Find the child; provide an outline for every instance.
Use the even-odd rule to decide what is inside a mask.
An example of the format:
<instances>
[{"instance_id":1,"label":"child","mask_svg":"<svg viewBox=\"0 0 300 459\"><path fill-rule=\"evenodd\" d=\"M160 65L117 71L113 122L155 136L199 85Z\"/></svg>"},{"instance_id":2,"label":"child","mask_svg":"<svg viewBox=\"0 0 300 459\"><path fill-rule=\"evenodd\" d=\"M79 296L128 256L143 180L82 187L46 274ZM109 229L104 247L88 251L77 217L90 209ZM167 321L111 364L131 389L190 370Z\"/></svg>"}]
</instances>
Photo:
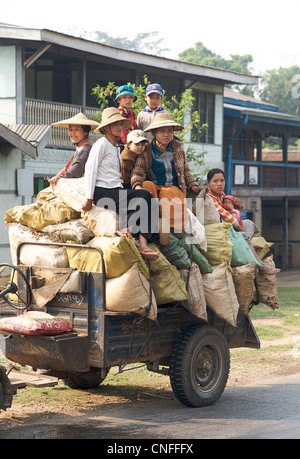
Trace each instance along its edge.
<instances>
[{"instance_id":1,"label":"child","mask_svg":"<svg viewBox=\"0 0 300 459\"><path fill-rule=\"evenodd\" d=\"M121 154L121 171L124 187L129 188L130 186L130 181L131 173L134 167L137 156L144 152L146 145L148 141L143 131L139 130L133 130L128 134L127 139L127 144L125 148Z\"/></svg>"},{"instance_id":2,"label":"child","mask_svg":"<svg viewBox=\"0 0 300 459\"><path fill-rule=\"evenodd\" d=\"M150 259L157 259L159 256L159 252L155 252L148 247L148 243L154 242L159 236L158 218L159 212L158 204L149 191L145 190L124 189L120 169L120 158L117 146L117 138L121 136L122 130L130 127L131 121L122 117L117 108L110 107L103 110L101 124L95 129L95 133L100 132L105 135L100 139L96 141L91 150L86 164L85 173L85 187L86 191L85 195L86 199L82 207L82 211L86 212L90 210L94 204L114 210L119 214L119 225L121 233L130 227L128 219L130 220L129 215L138 216L135 220L131 229L131 234L138 239L138 250L143 257ZM114 203L115 209L111 207Z\"/></svg>"},{"instance_id":3,"label":"child","mask_svg":"<svg viewBox=\"0 0 300 459\"><path fill-rule=\"evenodd\" d=\"M119 105L118 109L122 116L127 119L129 119L133 122L129 128L123 130L120 139L117 140L120 146L122 151L126 143L128 133L132 130L135 130L137 127L135 114L131 109L132 105L137 98L133 91L132 87L128 85L123 85L118 88L116 92L116 96L115 100Z\"/></svg>"},{"instance_id":4,"label":"child","mask_svg":"<svg viewBox=\"0 0 300 459\"><path fill-rule=\"evenodd\" d=\"M240 211L235 207L234 201L234 197L230 195L226 195L223 199L223 207L231 213L235 218L239 224L242 229L243 229L243 225L242 220L240 215Z\"/></svg>"},{"instance_id":5,"label":"child","mask_svg":"<svg viewBox=\"0 0 300 459\"><path fill-rule=\"evenodd\" d=\"M143 131L151 124L152 124L157 113L162 112L169 113L160 106L163 96L163 90L160 84L151 84L147 86L146 91L145 99L147 103L146 107L143 111L138 114L137 121L137 128ZM152 140L153 136L151 132L147 132L146 136L148 140Z\"/></svg>"}]
</instances>

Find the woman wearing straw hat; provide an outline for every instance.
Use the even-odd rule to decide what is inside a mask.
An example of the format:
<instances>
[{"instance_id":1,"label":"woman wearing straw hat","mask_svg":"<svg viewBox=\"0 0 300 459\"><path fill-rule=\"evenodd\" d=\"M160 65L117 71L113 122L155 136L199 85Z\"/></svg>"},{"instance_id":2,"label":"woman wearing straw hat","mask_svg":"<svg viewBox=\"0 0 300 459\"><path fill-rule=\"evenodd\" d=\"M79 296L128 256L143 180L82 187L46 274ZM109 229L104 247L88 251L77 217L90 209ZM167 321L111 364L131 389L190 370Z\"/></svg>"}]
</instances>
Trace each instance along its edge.
<instances>
[{"instance_id":1,"label":"woman wearing straw hat","mask_svg":"<svg viewBox=\"0 0 300 459\"><path fill-rule=\"evenodd\" d=\"M150 191L155 198L159 198L160 202L160 210L162 217L167 218L170 222L170 228L177 228L180 232L187 222L186 201L186 192L190 190L197 194L201 190L192 174L189 166L187 162L183 144L178 140L173 139L174 131L181 131L184 127L173 120L169 113L158 113L152 124L145 129L145 132L151 132L154 137L150 144L146 146L145 152L138 156L131 178L131 188L138 189L144 188Z\"/></svg>"},{"instance_id":2,"label":"woman wearing straw hat","mask_svg":"<svg viewBox=\"0 0 300 459\"><path fill-rule=\"evenodd\" d=\"M105 135L93 145L86 166L85 171L86 201L82 208L83 212L91 209L94 202L94 204L114 210L119 214L120 229L126 232L129 227L131 234L138 239L137 247L142 256L149 259L157 259L160 254L150 249L147 244L154 241L158 236L159 232L158 225L158 216L159 212L158 203L147 190L142 190L124 189L121 174L121 162L119 150L117 147L117 139L121 134L123 129L127 129L131 125L132 121L123 117L117 108L111 107L103 110L101 124L94 130Z\"/></svg>"},{"instance_id":3,"label":"woman wearing straw hat","mask_svg":"<svg viewBox=\"0 0 300 459\"><path fill-rule=\"evenodd\" d=\"M76 151L64 169L59 172L49 180L50 184L55 185L59 178L81 178L84 174L85 166L92 144L87 141L90 130L94 130L100 125L96 121L90 120L82 113L80 112L72 118L60 121L52 124L53 127L68 129L69 136L71 141L76 147Z\"/></svg>"}]
</instances>

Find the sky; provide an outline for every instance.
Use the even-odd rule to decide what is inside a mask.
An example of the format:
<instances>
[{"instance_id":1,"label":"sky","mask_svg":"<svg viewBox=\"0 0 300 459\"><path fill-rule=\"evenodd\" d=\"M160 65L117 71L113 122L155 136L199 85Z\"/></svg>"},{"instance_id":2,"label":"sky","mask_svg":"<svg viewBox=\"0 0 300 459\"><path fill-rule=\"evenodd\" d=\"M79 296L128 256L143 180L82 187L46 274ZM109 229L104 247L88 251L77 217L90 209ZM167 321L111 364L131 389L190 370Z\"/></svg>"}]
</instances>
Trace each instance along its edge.
<instances>
[{"instance_id":1,"label":"sky","mask_svg":"<svg viewBox=\"0 0 300 459\"><path fill-rule=\"evenodd\" d=\"M105 32L114 37L125 37L132 38L142 32L158 32L158 37L164 39L163 47L171 49L165 53L165 57L177 59L179 53L188 48L194 46L197 41L201 42L209 49L225 58L229 58L231 54L251 54L253 58L252 73L258 75L268 70L296 65L300 66L299 20L300 4L299 0L253 0L246 2L239 0L184 0L180 3L173 0L155 0L147 2L134 2L100 0L88 3L78 1L54 0L43 2L32 0L13 0L2 4L0 14L0 22L32 28L43 28L76 35L76 31L84 31L89 35L96 31Z\"/></svg>"}]
</instances>

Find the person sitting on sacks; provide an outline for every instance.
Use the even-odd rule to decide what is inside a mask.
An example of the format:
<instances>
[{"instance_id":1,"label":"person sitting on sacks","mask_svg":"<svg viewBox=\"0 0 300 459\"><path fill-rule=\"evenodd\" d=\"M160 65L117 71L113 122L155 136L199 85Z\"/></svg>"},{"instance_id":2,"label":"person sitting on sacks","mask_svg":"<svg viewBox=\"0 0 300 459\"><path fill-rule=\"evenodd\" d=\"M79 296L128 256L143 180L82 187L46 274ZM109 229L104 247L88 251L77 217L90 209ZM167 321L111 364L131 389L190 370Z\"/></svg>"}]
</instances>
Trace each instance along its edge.
<instances>
[{"instance_id":1,"label":"person sitting on sacks","mask_svg":"<svg viewBox=\"0 0 300 459\"><path fill-rule=\"evenodd\" d=\"M231 223L233 227L236 231L243 231L243 228L239 224L235 217L227 210L224 207L223 201L225 196L224 190L225 186L225 174L223 170L216 168L210 170L207 175L207 194L212 200L222 220L226 222ZM272 267L262 262L257 255L254 249L252 244L248 241L249 244L254 255L258 261L263 263L263 267L259 267L260 272L267 274L275 275L280 272L280 269ZM194 204L193 210L195 214L197 207L197 197Z\"/></svg>"},{"instance_id":2,"label":"person sitting on sacks","mask_svg":"<svg viewBox=\"0 0 300 459\"><path fill-rule=\"evenodd\" d=\"M137 156L144 152L146 145L148 141L143 131L139 130L134 130L128 133L126 146L121 154L121 172L124 186L129 189L130 185L130 180L132 171L134 168Z\"/></svg>"},{"instance_id":3,"label":"person sitting on sacks","mask_svg":"<svg viewBox=\"0 0 300 459\"><path fill-rule=\"evenodd\" d=\"M146 128L144 132L151 132L154 137L143 153L137 158L131 177L131 186L135 189L145 189L151 192L156 199L159 199L161 216L170 221L170 228L177 228L180 232L188 220L188 216L186 208L186 190L192 190L195 194L201 190L192 174L189 166L187 162L183 144L178 140L173 139L174 131L181 131L184 127L174 121L169 113L158 113L152 123Z\"/></svg>"},{"instance_id":4,"label":"person sitting on sacks","mask_svg":"<svg viewBox=\"0 0 300 459\"><path fill-rule=\"evenodd\" d=\"M158 204L149 191L143 190L124 189L120 170L121 168L121 161L119 151L117 147L117 138L121 136L122 131L130 126L132 121L127 119L123 118L117 108L111 107L103 110L101 123L95 132L100 132L105 135L95 143L92 148L86 164L85 175L86 200L82 208L83 212L92 209L93 202L101 207L106 207L115 211L119 214L121 230L126 231L130 227L131 234L138 239L137 246L140 253L143 257L150 259L157 259L160 254L150 249L147 244L153 242L158 239L159 233L158 221L159 211ZM130 220L134 222L132 226L129 223ZM133 212L129 219L128 217Z\"/></svg>"},{"instance_id":5,"label":"person sitting on sacks","mask_svg":"<svg viewBox=\"0 0 300 459\"><path fill-rule=\"evenodd\" d=\"M69 161L65 168L58 172L55 176L48 180L51 185L55 185L59 178L79 178L84 176L85 167L92 145L87 139L90 131L95 129L99 126L98 122L88 119L83 113L79 113L71 118L60 121L52 124L53 127L68 129L68 133L71 141L76 147L76 151Z\"/></svg>"}]
</instances>

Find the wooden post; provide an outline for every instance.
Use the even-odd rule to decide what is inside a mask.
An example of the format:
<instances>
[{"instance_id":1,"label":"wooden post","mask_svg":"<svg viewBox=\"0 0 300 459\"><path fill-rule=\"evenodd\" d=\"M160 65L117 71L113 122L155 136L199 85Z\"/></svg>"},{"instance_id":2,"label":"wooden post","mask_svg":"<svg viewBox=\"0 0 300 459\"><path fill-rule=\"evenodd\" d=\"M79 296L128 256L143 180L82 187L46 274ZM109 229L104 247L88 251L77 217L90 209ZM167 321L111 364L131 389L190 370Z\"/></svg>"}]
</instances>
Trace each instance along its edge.
<instances>
[{"instance_id":1,"label":"wooden post","mask_svg":"<svg viewBox=\"0 0 300 459\"><path fill-rule=\"evenodd\" d=\"M288 198L284 196L283 200L283 204L282 213L283 217L282 222L282 270L285 271L288 269Z\"/></svg>"}]
</instances>

